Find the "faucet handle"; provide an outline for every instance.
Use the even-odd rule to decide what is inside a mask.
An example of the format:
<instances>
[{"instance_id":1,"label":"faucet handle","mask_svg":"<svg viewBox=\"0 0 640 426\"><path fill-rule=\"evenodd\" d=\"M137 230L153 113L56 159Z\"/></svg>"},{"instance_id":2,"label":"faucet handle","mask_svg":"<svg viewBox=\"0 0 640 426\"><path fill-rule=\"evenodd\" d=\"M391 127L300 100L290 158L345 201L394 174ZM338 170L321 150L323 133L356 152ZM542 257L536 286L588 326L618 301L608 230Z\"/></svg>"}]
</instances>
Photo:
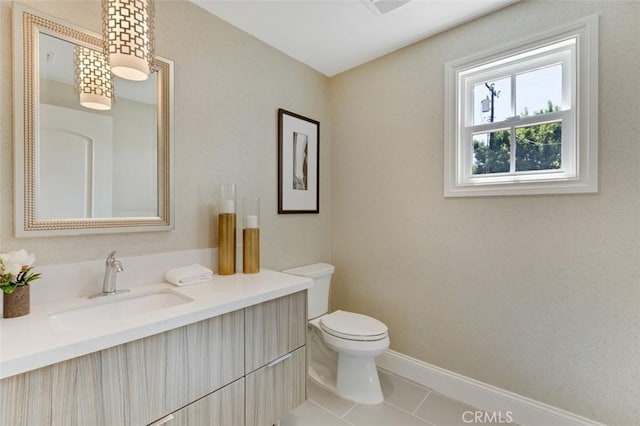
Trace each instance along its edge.
<instances>
[{"instance_id":1,"label":"faucet handle","mask_svg":"<svg viewBox=\"0 0 640 426\"><path fill-rule=\"evenodd\" d=\"M116 251L112 251L109 255L106 260L106 263L109 264L115 260L115 257Z\"/></svg>"}]
</instances>

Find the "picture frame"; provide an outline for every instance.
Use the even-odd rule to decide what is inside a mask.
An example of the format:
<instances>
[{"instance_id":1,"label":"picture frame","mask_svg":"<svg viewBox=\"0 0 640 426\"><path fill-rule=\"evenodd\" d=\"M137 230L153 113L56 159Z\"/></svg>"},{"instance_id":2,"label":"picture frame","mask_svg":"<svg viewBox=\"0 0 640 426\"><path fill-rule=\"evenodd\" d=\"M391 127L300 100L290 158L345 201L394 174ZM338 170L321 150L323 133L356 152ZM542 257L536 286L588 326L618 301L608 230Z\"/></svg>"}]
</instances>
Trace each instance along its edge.
<instances>
[{"instance_id":1,"label":"picture frame","mask_svg":"<svg viewBox=\"0 0 640 426\"><path fill-rule=\"evenodd\" d=\"M319 163L320 122L283 109L278 109L278 214L319 213Z\"/></svg>"}]
</instances>

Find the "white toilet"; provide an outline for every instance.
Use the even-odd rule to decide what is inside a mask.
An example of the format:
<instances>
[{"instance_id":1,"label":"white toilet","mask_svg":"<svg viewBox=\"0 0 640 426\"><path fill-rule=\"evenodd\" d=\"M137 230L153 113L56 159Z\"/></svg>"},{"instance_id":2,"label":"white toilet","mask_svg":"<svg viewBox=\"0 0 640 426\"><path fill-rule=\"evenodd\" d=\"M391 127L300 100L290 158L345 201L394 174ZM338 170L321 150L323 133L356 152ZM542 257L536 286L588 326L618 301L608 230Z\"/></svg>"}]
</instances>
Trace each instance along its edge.
<instances>
[{"instance_id":1,"label":"white toilet","mask_svg":"<svg viewBox=\"0 0 640 426\"><path fill-rule=\"evenodd\" d=\"M339 310L329 314L328 310L329 292L334 266L322 263L318 263L282 271L286 273L312 278L315 284L308 290L308 333L307 338L309 377L321 386L335 393L345 399L364 404L376 404L384 402L374 358L384 352L389 346L390 342L386 325L378 320L368 316Z\"/></svg>"}]
</instances>

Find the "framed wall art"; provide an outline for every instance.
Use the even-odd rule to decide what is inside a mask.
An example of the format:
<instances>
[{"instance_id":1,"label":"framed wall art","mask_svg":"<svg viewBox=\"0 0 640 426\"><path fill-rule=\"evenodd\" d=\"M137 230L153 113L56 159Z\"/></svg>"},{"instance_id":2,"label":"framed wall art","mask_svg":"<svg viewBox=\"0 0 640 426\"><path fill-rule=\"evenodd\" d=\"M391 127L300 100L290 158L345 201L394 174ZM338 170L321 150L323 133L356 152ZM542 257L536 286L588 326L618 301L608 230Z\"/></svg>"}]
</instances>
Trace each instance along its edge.
<instances>
[{"instance_id":1,"label":"framed wall art","mask_svg":"<svg viewBox=\"0 0 640 426\"><path fill-rule=\"evenodd\" d=\"M320 122L279 108L278 113L278 214L308 213L319 213L319 146Z\"/></svg>"}]
</instances>

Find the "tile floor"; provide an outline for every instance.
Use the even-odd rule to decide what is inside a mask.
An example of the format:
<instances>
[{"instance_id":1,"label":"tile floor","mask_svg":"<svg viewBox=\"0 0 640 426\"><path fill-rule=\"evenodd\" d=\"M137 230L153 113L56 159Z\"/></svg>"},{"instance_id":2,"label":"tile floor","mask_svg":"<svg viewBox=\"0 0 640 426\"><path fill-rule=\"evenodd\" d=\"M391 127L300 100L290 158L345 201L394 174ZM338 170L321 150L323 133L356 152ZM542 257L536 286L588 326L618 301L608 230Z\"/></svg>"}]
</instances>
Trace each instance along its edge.
<instances>
[{"instance_id":1,"label":"tile floor","mask_svg":"<svg viewBox=\"0 0 640 426\"><path fill-rule=\"evenodd\" d=\"M309 380L308 385L308 400L286 417L281 420L281 426L419 426L469 426L462 419L462 413L468 410L475 411L472 407L385 371L380 369L380 379L385 401L381 404L372 406L354 403L343 399L321 388Z\"/></svg>"}]
</instances>

